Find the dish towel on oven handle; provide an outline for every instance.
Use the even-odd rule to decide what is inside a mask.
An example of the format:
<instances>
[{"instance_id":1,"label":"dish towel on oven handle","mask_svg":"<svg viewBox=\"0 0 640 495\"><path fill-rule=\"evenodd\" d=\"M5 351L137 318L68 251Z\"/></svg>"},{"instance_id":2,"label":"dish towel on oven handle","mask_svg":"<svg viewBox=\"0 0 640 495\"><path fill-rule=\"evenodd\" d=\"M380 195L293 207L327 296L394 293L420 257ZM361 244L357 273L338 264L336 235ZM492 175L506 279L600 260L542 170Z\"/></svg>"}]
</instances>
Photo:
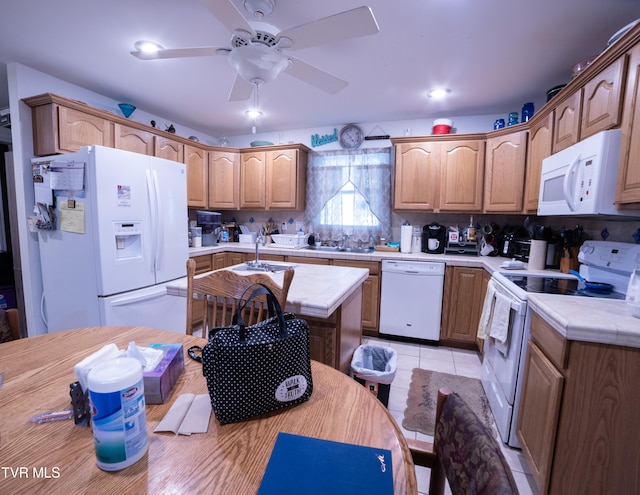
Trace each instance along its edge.
<instances>
[{"instance_id":1,"label":"dish towel on oven handle","mask_svg":"<svg viewBox=\"0 0 640 495\"><path fill-rule=\"evenodd\" d=\"M251 292L246 302L238 307L233 326L215 329L210 332L208 342L202 350L203 373L206 378L212 407L216 417L221 424L237 422L307 401L310 397L313 389L310 358L309 326L306 321L288 313L284 315L277 299L269 288L261 284L253 284L246 288L245 294ZM242 318L242 310L253 298L266 293L269 305L274 305L276 315L254 325L246 327Z\"/></svg>"},{"instance_id":2,"label":"dish towel on oven handle","mask_svg":"<svg viewBox=\"0 0 640 495\"><path fill-rule=\"evenodd\" d=\"M510 323L511 307L511 299L497 291L495 292L495 302L493 308L489 330L489 336L495 340L495 346L502 354L506 356L508 349L508 343Z\"/></svg>"},{"instance_id":3,"label":"dish towel on oven handle","mask_svg":"<svg viewBox=\"0 0 640 495\"><path fill-rule=\"evenodd\" d=\"M478 327L477 337L484 340L489 336L489 327L491 320L495 298L496 290L496 286L494 280L489 280L483 305Z\"/></svg>"}]
</instances>

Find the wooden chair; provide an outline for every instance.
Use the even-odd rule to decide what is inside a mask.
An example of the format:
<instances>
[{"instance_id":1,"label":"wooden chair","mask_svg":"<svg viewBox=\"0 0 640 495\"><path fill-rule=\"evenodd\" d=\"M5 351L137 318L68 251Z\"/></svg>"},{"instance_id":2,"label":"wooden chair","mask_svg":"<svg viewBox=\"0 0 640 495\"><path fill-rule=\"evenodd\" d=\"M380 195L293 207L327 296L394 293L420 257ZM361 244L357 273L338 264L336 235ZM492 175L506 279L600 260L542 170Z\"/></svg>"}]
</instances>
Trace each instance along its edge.
<instances>
[{"instance_id":1,"label":"wooden chair","mask_svg":"<svg viewBox=\"0 0 640 495\"><path fill-rule=\"evenodd\" d=\"M15 340L21 338L20 331L18 310L14 308L11 308L6 310L7 319L12 337Z\"/></svg>"},{"instance_id":2,"label":"wooden chair","mask_svg":"<svg viewBox=\"0 0 640 495\"><path fill-rule=\"evenodd\" d=\"M248 285L255 283L262 283L272 290L284 312L287 295L294 273L293 268L289 268L283 272L283 283L281 287L271 277L263 273L254 273L247 275L242 275L232 270L218 270L203 276L195 277L196 261L190 258L187 262L187 304L186 333L192 336L194 327L202 317L203 338L207 338L210 328L228 326L232 324L232 318L237 309L238 303ZM243 318L246 325L251 325L266 318L268 314L266 306L266 296L259 296L252 301L251 305L246 307L243 313Z\"/></svg>"},{"instance_id":3,"label":"wooden chair","mask_svg":"<svg viewBox=\"0 0 640 495\"><path fill-rule=\"evenodd\" d=\"M453 495L464 494L500 495L519 494L514 478L497 442L483 423L459 395L443 387L438 392L434 438L433 444L411 439L407 440L415 464L431 468L429 495L440 495L445 493L445 479L447 479Z\"/></svg>"}]
</instances>

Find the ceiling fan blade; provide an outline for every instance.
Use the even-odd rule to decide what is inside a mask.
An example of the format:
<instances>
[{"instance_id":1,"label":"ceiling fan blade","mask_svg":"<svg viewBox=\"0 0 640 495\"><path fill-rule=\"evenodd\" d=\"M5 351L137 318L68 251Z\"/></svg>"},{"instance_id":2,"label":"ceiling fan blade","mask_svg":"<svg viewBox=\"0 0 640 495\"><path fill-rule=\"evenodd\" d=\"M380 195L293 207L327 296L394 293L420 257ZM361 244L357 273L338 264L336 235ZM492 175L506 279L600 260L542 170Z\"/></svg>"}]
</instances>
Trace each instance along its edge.
<instances>
[{"instance_id":1,"label":"ceiling fan blade","mask_svg":"<svg viewBox=\"0 0 640 495\"><path fill-rule=\"evenodd\" d=\"M142 60L166 59L191 57L206 56L214 56L219 54L217 50L224 50L228 52L228 49L217 47L194 47L190 48L168 49L162 49L155 52L133 51L129 52L134 56Z\"/></svg>"},{"instance_id":2,"label":"ceiling fan blade","mask_svg":"<svg viewBox=\"0 0 640 495\"><path fill-rule=\"evenodd\" d=\"M291 66L285 71L292 76L318 88L330 94L334 94L345 88L349 83L329 73L293 57L289 57L292 62Z\"/></svg>"},{"instance_id":3,"label":"ceiling fan blade","mask_svg":"<svg viewBox=\"0 0 640 495\"><path fill-rule=\"evenodd\" d=\"M291 50L296 50L323 44L347 39L375 34L379 32L379 27L371 9L367 5L330 16L279 32L278 38L286 37L294 41Z\"/></svg>"},{"instance_id":4,"label":"ceiling fan blade","mask_svg":"<svg viewBox=\"0 0 640 495\"><path fill-rule=\"evenodd\" d=\"M244 79L237 73L230 93L228 97L228 101L241 101L248 100L251 96L254 89L254 85Z\"/></svg>"},{"instance_id":5,"label":"ceiling fan blade","mask_svg":"<svg viewBox=\"0 0 640 495\"><path fill-rule=\"evenodd\" d=\"M231 32L237 29L242 29L254 34L256 33L230 0L203 0L204 4L213 15Z\"/></svg>"}]
</instances>

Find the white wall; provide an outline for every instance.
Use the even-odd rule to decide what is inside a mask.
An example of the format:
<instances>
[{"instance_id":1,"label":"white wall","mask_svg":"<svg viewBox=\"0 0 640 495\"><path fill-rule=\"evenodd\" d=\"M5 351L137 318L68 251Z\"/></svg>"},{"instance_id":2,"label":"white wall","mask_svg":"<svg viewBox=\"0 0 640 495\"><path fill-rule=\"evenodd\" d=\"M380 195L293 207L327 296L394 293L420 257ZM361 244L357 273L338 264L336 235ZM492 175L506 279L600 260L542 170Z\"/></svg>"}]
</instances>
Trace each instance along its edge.
<instances>
[{"instance_id":1,"label":"white wall","mask_svg":"<svg viewBox=\"0 0 640 495\"><path fill-rule=\"evenodd\" d=\"M331 135L335 129L339 133L344 124L338 124L322 128L310 128L267 133L260 133L229 137L227 145L233 147L249 147L252 141L266 141L275 144L302 143L317 151L326 151L340 149L339 143L335 142L312 148L311 136L317 134L321 136L326 135ZM378 123L357 123L361 128L365 136L373 136L388 135L392 137L397 137L410 135L415 136L432 135L433 117L413 120L393 121ZM484 133L492 130L494 121L499 118L507 119L505 115L481 115L452 118L453 124L452 132L459 133ZM391 147L390 139L384 140L365 140L361 147L366 148Z\"/></svg>"}]
</instances>

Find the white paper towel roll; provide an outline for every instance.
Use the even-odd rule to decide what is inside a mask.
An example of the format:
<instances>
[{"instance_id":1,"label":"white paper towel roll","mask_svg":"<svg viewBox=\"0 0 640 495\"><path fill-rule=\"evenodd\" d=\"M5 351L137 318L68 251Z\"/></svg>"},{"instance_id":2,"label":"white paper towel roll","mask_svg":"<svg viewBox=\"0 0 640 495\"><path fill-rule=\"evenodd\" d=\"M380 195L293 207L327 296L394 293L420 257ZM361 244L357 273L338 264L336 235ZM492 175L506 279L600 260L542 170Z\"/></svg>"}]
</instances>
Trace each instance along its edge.
<instances>
[{"instance_id":1,"label":"white paper towel roll","mask_svg":"<svg viewBox=\"0 0 640 495\"><path fill-rule=\"evenodd\" d=\"M401 238L400 249L402 253L411 253L412 229L412 225L401 225Z\"/></svg>"},{"instance_id":2,"label":"white paper towel roll","mask_svg":"<svg viewBox=\"0 0 640 495\"><path fill-rule=\"evenodd\" d=\"M547 241L541 240L531 240L528 264L528 268L538 270L544 270L546 266L547 245Z\"/></svg>"}]
</instances>

